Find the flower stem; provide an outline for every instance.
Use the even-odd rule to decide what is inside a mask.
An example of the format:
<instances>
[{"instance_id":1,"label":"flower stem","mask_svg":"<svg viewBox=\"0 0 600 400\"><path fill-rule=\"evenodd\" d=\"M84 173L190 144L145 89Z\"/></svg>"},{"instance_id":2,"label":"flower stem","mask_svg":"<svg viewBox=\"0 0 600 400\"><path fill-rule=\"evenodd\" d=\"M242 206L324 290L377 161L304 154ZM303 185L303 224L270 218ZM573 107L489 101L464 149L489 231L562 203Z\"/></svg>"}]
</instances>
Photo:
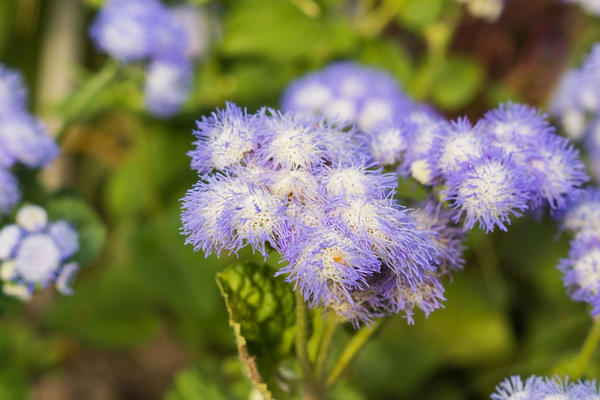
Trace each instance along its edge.
<instances>
[{"instance_id":1,"label":"flower stem","mask_svg":"<svg viewBox=\"0 0 600 400\"><path fill-rule=\"evenodd\" d=\"M600 340L600 318L594 318L594 323L588 335L578 356L573 365L571 377L574 380L581 378L585 371L597 347Z\"/></svg>"},{"instance_id":2,"label":"flower stem","mask_svg":"<svg viewBox=\"0 0 600 400\"><path fill-rule=\"evenodd\" d=\"M331 347L339 322L338 316L333 312L329 312L326 317L325 324L319 344L315 361L315 368L314 375L319 381L323 381L324 379L323 375Z\"/></svg>"},{"instance_id":3,"label":"flower stem","mask_svg":"<svg viewBox=\"0 0 600 400\"><path fill-rule=\"evenodd\" d=\"M406 0L383 0L377 8L375 9L365 18L361 28L363 34L368 37L377 37L382 31L402 8Z\"/></svg>"},{"instance_id":4,"label":"flower stem","mask_svg":"<svg viewBox=\"0 0 600 400\"><path fill-rule=\"evenodd\" d=\"M68 126L80 117L88 107L90 103L104 88L110 84L117 75L119 69L118 64L113 61L108 61L101 70L85 82L71 97L61 109L61 121L56 135L58 142L63 138Z\"/></svg>"},{"instance_id":5,"label":"flower stem","mask_svg":"<svg viewBox=\"0 0 600 400\"><path fill-rule=\"evenodd\" d=\"M373 322L375 323L370 326L361 328L351 339L336 362L333 369L329 375L326 382L326 387L329 391L336 383L349 364L381 325L381 320Z\"/></svg>"},{"instance_id":6,"label":"flower stem","mask_svg":"<svg viewBox=\"0 0 600 400\"><path fill-rule=\"evenodd\" d=\"M305 381L312 378L311 363L308 354L307 341L308 337L307 308L303 298L299 291L296 291L296 340L295 342L296 352Z\"/></svg>"}]
</instances>

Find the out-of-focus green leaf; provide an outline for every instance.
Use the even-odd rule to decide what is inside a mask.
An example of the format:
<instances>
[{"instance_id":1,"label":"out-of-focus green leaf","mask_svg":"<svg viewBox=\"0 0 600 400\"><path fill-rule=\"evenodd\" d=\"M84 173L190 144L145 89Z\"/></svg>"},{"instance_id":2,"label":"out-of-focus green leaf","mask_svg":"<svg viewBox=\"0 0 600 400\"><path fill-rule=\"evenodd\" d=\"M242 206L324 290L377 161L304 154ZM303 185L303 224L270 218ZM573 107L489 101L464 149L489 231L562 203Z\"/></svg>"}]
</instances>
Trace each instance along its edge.
<instances>
[{"instance_id":1,"label":"out-of-focus green leaf","mask_svg":"<svg viewBox=\"0 0 600 400\"><path fill-rule=\"evenodd\" d=\"M73 225L76 229L79 235L79 249L73 259L81 264L85 264L94 260L98 255L103 247L106 235L106 228L92 209L81 199L74 197L61 197L52 200L47 205L47 209L50 216L53 220L61 219Z\"/></svg>"},{"instance_id":2,"label":"out-of-focus green leaf","mask_svg":"<svg viewBox=\"0 0 600 400\"><path fill-rule=\"evenodd\" d=\"M13 400L27 400L29 397L29 391L26 378L19 374L9 370L0 371L0 399Z\"/></svg>"},{"instance_id":3,"label":"out-of-focus green leaf","mask_svg":"<svg viewBox=\"0 0 600 400\"><path fill-rule=\"evenodd\" d=\"M230 400L234 398L225 392L227 386L220 385L211 378L206 377L196 370L185 370L177 375L174 386L167 395L165 400L203 400L207 399L216 400Z\"/></svg>"},{"instance_id":4,"label":"out-of-focus green leaf","mask_svg":"<svg viewBox=\"0 0 600 400\"><path fill-rule=\"evenodd\" d=\"M413 65L409 55L400 43L390 40L379 40L377 41L371 41L365 44L360 53L360 60L365 63L381 68L385 69L390 72L402 82L405 83L409 81L412 74Z\"/></svg>"},{"instance_id":5,"label":"out-of-focus green leaf","mask_svg":"<svg viewBox=\"0 0 600 400\"><path fill-rule=\"evenodd\" d=\"M411 29L421 29L430 24L433 23L439 19L441 15L445 5L448 0L406 0L406 3L398 14L398 19L401 24Z\"/></svg>"},{"instance_id":6,"label":"out-of-focus green leaf","mask_svg":"<svg viewBox=\"0 0 600 400\"><path fill-rule=\"evenodd\" d=\"M484 73L481 67L475 60L465 57L457 57L450 57L440 69L434 81L432 88L432 97L435 103L441 107L448 110L454 110L463 106L472 101L479 91L484 81Z\"/></svg>"},{"instance_id":7,"label":"out-of-focus green leaf","mask_svg":"<svg viewBox=\"0 0 600 400\"><path fill-rule=\"evenodd\" d=\"M230 323L235 333L240 357L247 367L249 378L266 399L281 398L278 394L283 392L283 388L275 382L274 375L280 361L289 355L293 345L295 328L294 296L288 284L281 278L273 278L274 270L268 266L248 263L238 263L232 265L217 275L217 282L226 302L230 317Z\"/></svg>"},{"instance_id":8,"label":"out-of-focus green leaf","mask_svg":"<svg viewBox=\"0 0 600 400\"><path fill-rule=\"evenodd\" d=\"M247 55L252 54L262 56L279 61L288 61L297 59L308 58L312 60L323 60L333 55L346 53L356 45L356 39L353 29L342 19L325 15L318 18L313 18L305 14L290 1L286 0L274 0L266 2L261 0L245 0L237 2L228 12L224 29L225 35L222 46L223 51L228 55Z\"/></svg>"},{"instance_id":9,"label":"out-of-focus green leaf","mask_svg":"<svg viewBox=\"0 0 600 400\"><path fill-rule=\"evenodd\" d=\"M46 321L51 328L58 329L71 335L83 342L102 347L122 348L139 344L153 337L159 327L159 318L152 306L151 296L132 270L126 266L114 265L96 274L93 278L74 285L75 293L72 297L57 298L55 304L45 315Z\"/></svg>"}]
</instances>

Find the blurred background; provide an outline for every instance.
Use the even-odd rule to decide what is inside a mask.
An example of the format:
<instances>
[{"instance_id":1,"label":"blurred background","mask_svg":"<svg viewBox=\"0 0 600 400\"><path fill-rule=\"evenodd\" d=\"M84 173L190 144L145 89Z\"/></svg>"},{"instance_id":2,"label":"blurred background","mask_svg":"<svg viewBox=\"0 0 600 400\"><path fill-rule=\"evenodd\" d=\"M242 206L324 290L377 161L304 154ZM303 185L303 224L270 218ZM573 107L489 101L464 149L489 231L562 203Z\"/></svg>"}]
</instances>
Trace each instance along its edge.
<instances>
[{"instance_id":1,"label":"blurred background","mask_svg":"<svg viewBox=\"0 0 600 400\"><path fill-rule=\"evenodd\" d=\"M133 65L122 70L110 84L84 98L78 88L86 86L110 60L95 50L87 32L102 0L1 0L0 5L0 62L22 71L29 86L32 110L55 132L63 131L65 115L72 116L64 133L61 159L41 174L42 188L33 183L24 190L28 201L59 193L75 193L94 209L106 236L100 255L76 277L73 297L62 297L48 290L27 303L0 297L0 399L71 400L155 400L246 399L250 391L239 362L224 303L215 284L215 273L233 259L206 258L185 245L179 231L179 200L198 177L190 169L186 152L191 148L193 122L230 99L252 111L264 105L277 107L282 92L292 79L337 60L353 59L391 72L412 95L433 105L449 118L464 114L476 119L499 102L510 99L544 107L566 68L578 64L600 36L600 20L558 0L508 0L500 17L493 22L471 16L456 0L297 0L187 1L201 10L206 51L195 69L194 90L183 111L174 118L158 119L145 112L143 102L143 68ZM446 308L410 326L399 316L392 318L360 355L331 399L487 399L498 381L511 374L551 374L577 353L592 322L585 306L567 298L556 263L568 252L568 238L557 235L556 223L551 220L516 219L509 232L485 236L476 230L468 237L467 266L448 283ZM444 47L433 53L428 43L441 33ZM593 366L600 376L600 361Z\"/></svg>"}]
</instances>

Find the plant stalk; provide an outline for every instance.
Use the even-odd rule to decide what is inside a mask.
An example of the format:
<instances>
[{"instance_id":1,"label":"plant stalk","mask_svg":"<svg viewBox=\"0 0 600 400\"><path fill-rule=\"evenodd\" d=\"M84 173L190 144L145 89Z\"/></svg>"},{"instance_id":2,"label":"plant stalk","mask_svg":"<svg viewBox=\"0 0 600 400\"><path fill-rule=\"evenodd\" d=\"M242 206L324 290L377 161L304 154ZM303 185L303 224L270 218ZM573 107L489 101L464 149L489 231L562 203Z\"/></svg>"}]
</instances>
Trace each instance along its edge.
<instances>
[{"instance_id":1,"label":"plant stalk","mask_svg":"<svg viewBox=\"0 0 600 400\"><path fill-rule=\"evenodd\" d=\"M333 312L329 312L326 317L325 323L320 342L318 348L315 363L314 377L322 384L326 376L323 376L327 361L336 331L339 324L339 317Z\"/></svg>"},{"instance_id":2,"label":"plant stalk","mask_svg":"<svg viewBox=\"0 0 600 400\"><path fill-rule=\"evenodd\" d=\"M379 320L374 322L371 326L361 328L351 339L336 362L326 381L326 389L329 390L334 387L342 374L358 353L378 329L381 325L381 320Z\"/></svg>"},{"instance_id":3,"label":"plant stalk","mask_svg":"<svg viewBox=\"0 0 600 400\"><path fill-rule=\"evenodd\" d=\"M573 365L571 377L574 380L580 379L584 373L600 341L600 317L594 318L594 323L588 335L578 356Z\"/></svg>"}]
</instances>

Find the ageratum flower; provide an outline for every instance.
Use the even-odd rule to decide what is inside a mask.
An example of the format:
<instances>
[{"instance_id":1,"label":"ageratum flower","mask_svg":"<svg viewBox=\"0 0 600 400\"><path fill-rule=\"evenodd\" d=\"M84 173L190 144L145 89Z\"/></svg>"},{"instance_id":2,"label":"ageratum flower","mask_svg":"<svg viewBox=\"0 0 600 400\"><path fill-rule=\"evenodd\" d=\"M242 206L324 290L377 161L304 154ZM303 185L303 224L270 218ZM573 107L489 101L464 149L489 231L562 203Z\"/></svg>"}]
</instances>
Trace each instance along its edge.
<instances>
[{"instance_id":1,"label":"ageratum flower","mask_svg":"<svg viewBox=\"0 0 600 400\"><path fill-rule=\"evenodd\" d=\"M145 86L145 99L147 109L153 114L162 117L167 117L176 114L187 99L191 90L192 76L192 69L186 60L177 59L159 59L148 64Z\"/></svg>"},{"instance_id":2,"label":"ageratum flower","mask_svg":"<svg viewBox=\"0 0 600 400\"><path fill-rule=\"evenodd\" d=\"M46 166L58 156L59 150L57 145L53 138L49 136L44 125L39 121L33 117L23 112L9 113L11 114L0 115L0 143L4 146L1 152L0 159L5 167L9 167L18 162L30 168L42 167Z\"/></svg>"},{"instance_id":3,"label":"ageratum flower","mask_svg":"<svg viewBox=\"0 0 600 400\"><path fill-rule=\"evenodd\" d=\"M434 242L434 233L420 227L410 214L393 199L398 177L372 166L363 154L365 142L356 130L320 117L289 113L280 114L266 108L251 116L232 104L199 122L197 149L190 152L193 167L202 174L200 180L183 198L182 230L187 242L205 253L236 252L246 245L267 257L270 249L278 251L287 264L279 270L311 306L323 306L356 323L370 321L377 316L404 311L412 319L413 308L419 307L427 313L441 306L443 288L437 277L442 274L441 255Z\"/></svg>"},{"instance_id":4,"label":"ageratum flower","mask_svg":"<svg viewBox=\"0 0 600 400\"><path fill-rule=\"evenodd\" d=\"M194 143L196 148L188 153L191 158L191 167L202 174L214 170L225 170L233 166L241 164L248 154L256 149L257 137L259 127L257 115L249 116L246 111L231 103L227 103L226 108L212 113L209 117L203 117L197 124L197 129L193 133L197 139Z\"/></svg>"},{"instance_id":5,"label":"ageratum flower","mask_svg":"<svg viewBox=\"0 0 600 400\"><path fill-rule=\"evenodd\" d=\"M591 313L594 317L600 314L600 233L596 231L581 231L571 243L571 247L568 258L561 260L558 267L564 274L563 278L565 286L568 290L569 294L573 300L589 303L592 307Z\"/></svg>"},{"instance_id":6,"label":"ageratum flower","mask_svg":"<svg viewBox=\"0 0 600 400\"><path fill-rule=\"evenodd\" d=\"M27 103L27 91L24 84L22 75L18 72L8 68L0 64L0 114L3 114L22 111L26 109Z\"/></svg>"},{"instance_id":7,"label":"ageratum flower","mask_svg":"<svg viewBox=\"0 0 600 400\"><path fill-rule=\"evenodd\" d=\"M185 48L183 50L184 56L189 60L197 60L203 57L207 52L209 47L210 31L210 22L206 11L200 7L188 4L175 6L172 10L174 18L177 22L186 32Z\"/></svg>"},{"instance_id":8,"label":"ageratum flower","mask_svg":"<svg viewBox=\"0 0 600 400\"><path fill-rule=\"evenodd\" d=\"M433 241L441 257L440 267L443 272L448 272L455 270L462 269L465 261L462 257L465 247L463 243L465 235L464 231L458 227L454 225L455 218L453 211L442 208L441 204L430 199L419 205L416 209L411 212L413 218L421 229L433 233Z\"/></svg>"},{"instance_id":9,"label":"ageratum flower","mask_svg":"<svg viewBox=\"0 0 600 400\"><path fill-rule=\"evenodd\" d=\"M519 216L527 209L530 198L530 182L516 163L508 156L491 153L462 166L460 170L449 177L446 183L448 188L442 192L444 197L457 212L454 222L458 222L464 213L465 219L464 225L465 229L471 229L476 223L487 232L493 231L496 226L505 231L512 215Z\"/></svg>"},{"instance_id":10,"label":"ageratum flower","mask_svg":"<svg viewBox=\"0 0 600 400\"><path fill-rule=\"evenodd\" d=\"M0 215L8 213L19 201L21 196L19 190L17 181L13 175L9 171L2 167L0 167Z\"/></svg>"},{"instance_id":11,"label":"ageratum flower","mask_svg":"<svg viewBox=\"0 0 600 400\"><path fill-rule=\"evenodd\" d=\"M349 62L339 62L319 71L308 75L291 84L284 94L281 107L285 111L298 111L314 115L318 114L356 124L361 130L366 131L374 128L379 123L390 120L396 115L411 108L413 104L404 94L393 77L382 71L365 67Z\"/></svg>"},{"instance_id":12,"label":"ageratum flower","mask_svg":"<svg viewBox=\"0 0 600 400\"><path fill-rule=\"evenodd\" d=\"M109 0L101 10L96 20L90 28L90 34L96 45L100 50L109 54L114 58L124 62L140 61L151 57L155 45L153 32L158 26L157 22L160 21L165 10L158 0Z\"/></svg>"},{"instance_id":13,"label":"ageratum flower","mask_svg":"<svg viewBox=\"0 0 600 400\"><path fill-rule=\"evenodd\" d=\"M412 137L414 137L414 125L405 120L398 120L394 121L387 121L380 123L374 128L368 132L369 144L370 151L375 161L384 166L391 166L399 164L408 148Z\"/></svg>"},{"instance_id":14,"label":"ageratum flower","mask_svg":"<svg viewBox=\"0 0 600 400\"><path fill-rule=\"evenodd\" d=\"M559 376L549 377L543 377L531 376L524 381L518 376L513 376L506 379L497 386L495 392L491 396L491 400L580 400L596 400L600 395L596 380L586 381L569 382L568 377L563 380Z\"/></svg>"},{"instance_id":15,"label":"ageratum flower","mask_svg":"<svg viewBox=\"0 0 600 400\"><path fill-rule=\"evenodd\" d=\"M28 205L23 207L17 212L16 224L4 226L0 231L0 277L3 282L3 289L5 294L27 300L32 296L36 289L46 287L54 283L60 293L70 294L71 290L68 284L71 278L77 269L77 264L66 260L74 255L79 248L79 239L76 231L64 221L60 221L50 224L45 210L38 206Z\"/></svg>"},{"instance_id":16,"label":"ageratum flower","mask_svg":"<svg viewBox=\"0 0 600 400\"><path fill-rule=\"evenodd\" d=\"M580 195L570 203L562 214L562 228L576 234L580 232L591 231L600 232L600 190L593 188L588 188L580 193Z\"/></svg>"},{"instance_id":17,"label":"ageratum flower","mask_svg":"<svg viewBox=\"0 0 600 400\"><path fill-rule=\"evenodd\" d=\"M467 118L460 118L450 124L443 125L431 149L427 163L430 165L435 165L442 175L447 177L457 172L463 164L481 158L490 146L489 141L486 141L485 135L483 131L483 124L476 124L474 127Z\"/></svg>"}]
</instances>

